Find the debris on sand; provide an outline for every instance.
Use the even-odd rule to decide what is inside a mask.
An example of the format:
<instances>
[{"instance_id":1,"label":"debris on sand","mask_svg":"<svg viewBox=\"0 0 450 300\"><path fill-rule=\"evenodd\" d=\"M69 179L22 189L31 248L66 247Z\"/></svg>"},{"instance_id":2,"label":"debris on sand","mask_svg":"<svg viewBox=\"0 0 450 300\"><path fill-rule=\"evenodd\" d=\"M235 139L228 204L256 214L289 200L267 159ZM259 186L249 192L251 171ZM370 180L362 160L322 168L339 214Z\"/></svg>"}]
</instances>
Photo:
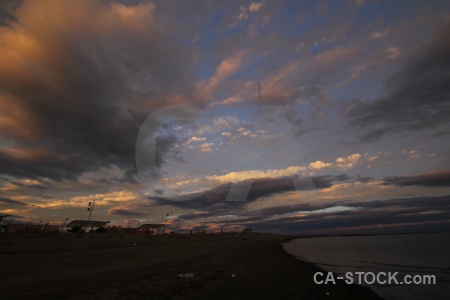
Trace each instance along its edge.
<instances>
[{"instance_id":1,"label":"debris on sand","mask_svg":"<svg viewBox=\"0 0 450 300\"><path fill-rule=\"evenodd\" d=\"M181 273L176 277L183 278L193 278L194 276L194 274L192 273L187 273L183 274Z\"/></svg>"}]
</instances>

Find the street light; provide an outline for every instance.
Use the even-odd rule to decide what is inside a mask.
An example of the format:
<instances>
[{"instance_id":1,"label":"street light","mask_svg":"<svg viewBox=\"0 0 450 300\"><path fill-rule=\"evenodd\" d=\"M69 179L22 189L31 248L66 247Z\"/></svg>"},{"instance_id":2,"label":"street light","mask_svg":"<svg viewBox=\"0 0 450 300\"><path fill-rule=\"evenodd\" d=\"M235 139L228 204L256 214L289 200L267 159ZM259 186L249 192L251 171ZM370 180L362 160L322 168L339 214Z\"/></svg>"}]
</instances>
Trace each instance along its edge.
<instances>
[{"instance_id":1,"label":"street light","mask_svg":"<svg viewBox=\"0 0 450 300\"><path fill-rule=\"evenodd\" d=\"M161 217L165 220L164 224L163 229L163 235L165 232L165 228L168 216L173 213L173 211L169 213L167 213L165 217Z\"/></svg>"}]
</instances>

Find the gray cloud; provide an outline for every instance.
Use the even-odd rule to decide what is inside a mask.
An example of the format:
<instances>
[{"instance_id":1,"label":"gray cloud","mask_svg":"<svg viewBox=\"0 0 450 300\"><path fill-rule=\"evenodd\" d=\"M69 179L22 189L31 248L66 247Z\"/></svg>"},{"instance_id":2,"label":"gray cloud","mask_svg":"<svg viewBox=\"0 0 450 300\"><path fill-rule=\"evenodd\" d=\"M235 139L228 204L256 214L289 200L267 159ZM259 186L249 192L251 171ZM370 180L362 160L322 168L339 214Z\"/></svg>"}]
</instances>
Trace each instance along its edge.
<instances>
[{"instance_id":1,"label":"gray cloud","mask_svg":"<svg viewBox=\"0 0 450 300\"><path fill-rule=\"evenodd\" d=\"M133 177L136 173L134 155L136 137L140 126L146 117L157 108L180 101L190 101L198 104L198 98L194 98L192 90L193 82L189 61L189 53L166 36L155 20L152 3L147 3L135 8L130 6L135 13L132 17L119 16L122 8L92 1L79 1L75 4L64 1L59 2L49 1L28 1L15 13L19 23L10 23L5 33L17 33L18 40L10 40L1 46L20 58L6 57L0 63L0 88L6 100L0 102L0 109L11 116L11 121L0 124L1 137L17 146L17 151L0 150L0 162L3 174L21 178L35 178L46 177L58 181L75 180L84 172L114 165L126 170L124 181L133 182ZM160 137L157 151L160 167L165 161L165 154L170 152L174 137ZM34 42L29 51L24 51L19 41L22 35ZM60 14L50 16L56 5ZM37 11L45 17L39 19ZM0 39L6 39L5 35L0 35ZM20 70L14 73L11 68Z\"/></svg>"},{"instance_id":2,"label":"gray cloud","mask_svg":"<svg viewBox=\"0 0 450 300\"><path fill-rule=\"evenodd\" d=\"M39 184L34 184L28 185L30 184L24 184L19 182L15 182L11 181L11 183L17 186L21 187L30 188L34 189L41 190L47 189L47 187L43 185Z\"/></svg>"},{"instance_id":3,"label":"gray cloud","mask_svg":"<svg viewBox=\"0 0 450 300\"><path fill-rule=\"evenodd\" d=\"M365 176L367 177L359 176L358 176L357 180L362 183L367 183L373 181L374 179L373 177Z\"/></svg>"},{"instance_id":4,"label":"gray cloud","mask_svg":"<svg viewBox=\"0 0 450 300\"><path fill-rule=\"evenodd\" d=\"M416 185L416 186L433 187L450 187L450 171L435 171L427 173L413 176L404 176L396 177L398 176L384 178L383 185L409 186Z\"/></svg>"},{"instance_id":5,"label":"gray cloud","mask_svg":"<svg viewBox=\"0 0 450 300\"><path fill-rule=\"evenodd\" d=\"M275 219L267 220L267 216L263 217L257 220L243 218L241 223L259 230L280 230L286 232L304 232L320 230L334 232L372 232L370 231L379 232L385 231L394 232L398 232L402 230L413 231L418 229L422 231L431 230L442 230L445 228L450 228L450 196L429 197L422 197L395 199L360 202L348 202L347 206L355 208L351 210L317 213L299 216L289 217L280 217ZM345 201L334 205L346 205ZM331 214L334 218L328 218ZM369 227L359 229L357 227ZM375 228L370 229L371 225Z\"/></svg>"},{"instance_id":6,"label":"gray cloud","mask_svg":"<svg viewBox=\"0 0 450 300\"><path fill-rule=\"evenodd\" d=\"M22 1L20 0L4 0L2 4L0 6L0 26L9 26L10 22L16 21L15 14L20 6L20 5Z\"/></svg>"},{"instance_id":7,"label":"gray cloud","mask_svg":"<svg viewBox=\"0 0 450 300\"><path fill-rule=\"evenodd\" d=\"M443 230L443 228L450 228L450 195L431 197L413 197L384 200L364 201L341 201L326 203L317 203L313 202L271 207L249 211L244 209L234 210L211 210L186 214L179 216L184 220L191 220L222 216L221 220L210 221L211 224L228 225L238 224L251 227L257 230L281 231L295 233L314 231L331 232L354 232L353 228L359 232L398 232L402 230L410 231ZM337 210L319 211L324 209L343 206L350 209L342 211ZM302 215L288 216L282 215L302 212ZM356 229L360 227L368 227L366 228Z\"/></svg>"},{"instance_id":8,"label":"gray cloud","mask_svg":"<svg viewBox=\"0 0 450 300\"><path fill-rule=\"evenodd\" d=\"M26 206L31 205L20 201L18 201L7 198L0 197L0 202L13 205L22 205Z\"/></svg>"},{"instance_id":9,"label":"gray cloud","mask_svg":"<svg viewBox=\"0 0 450 300\"><path fill-rule=\"evenodd\" d=\"M332 186L334 182L346 181L351 179L348 175L344 174L340 174L342 175L330 175L316 176L312 177L313 182L316 188L320 189L327 188L331 187Z\"/></svg>"},{"instance_id":10,"label":"gray cloud","mask_svg":"<svg viewBox=\"0 0 450 300\"><path fill-rule=\"evenodd\" d=\"M128 216L128 215L132 216L136 216L136 217L140 216L144 216L148 215L148 213L135 211L130 211L127 209L114 208L108 211L110 215Z\"/></svg>"},{"instance_id":11,"label":"gray cloud","mask_svg":"<svg viewBox=\"0 0 450 300\"><path fill-rule=\"evenodd\" d=\"M386 94L373 102L366 103L359 101L353 101L348 111L351 126L358 129L360 139L364 141L374 141L391 132L407 132L425 129L432 129L449 122L450 108L450 90L448 82L450 82L450 24L447 24L435 34L425 50L411 59L398 71L386 80Z\"/></svg>"},{"instance_id":12,"label":"gray cloud","mask_svg":"<svg viewBox=\"0 0 450 300\"><path fill-rule=\"evenodd\" d=\"M165 205L169 204L180 208L199 209L208 209L211 214L223 213L236 208L242 207L251 202L271 195L295 191L295 188L290 177L280 177L278 178L267 178L251 179L235 183L235 188L239 189L249 183L251 184L251 188L248 194L246 201L226 201L229 192L231 187L231 183L222 184L207 191L189 195L189 200L183 200L187 198L182 196L168 199L160 196L151 196L147 199L154 201L160 205ZM330 188L336 182L345 181L351 178L347 175L343 174L334 176L333 175L315 176L311 178L315 188L318 189ZM305 187L306 191L310 187Z\"/></svg>"},{"instance_id":13,"label":"gray cloud","mask_svg":"<svg viewBox=\"0 0 450 300\"><path fill-rule=\"evenodd\" d=\"M155 189L154 192L155 193L160 196L164 194L166 192L162 189Z\"/></svg>"}]
</instances>

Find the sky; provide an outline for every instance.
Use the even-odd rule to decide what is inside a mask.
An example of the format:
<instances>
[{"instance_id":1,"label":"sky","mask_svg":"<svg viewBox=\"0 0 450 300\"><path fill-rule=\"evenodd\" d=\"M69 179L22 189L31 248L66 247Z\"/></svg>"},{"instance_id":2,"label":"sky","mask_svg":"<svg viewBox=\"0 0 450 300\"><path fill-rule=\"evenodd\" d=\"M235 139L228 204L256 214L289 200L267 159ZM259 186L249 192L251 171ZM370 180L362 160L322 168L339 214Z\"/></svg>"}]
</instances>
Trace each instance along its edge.
<instances>
[{"instance_id":1,"label":"sky","mask_svg":"<svg viewBox=\"0 0 450 300\"><path fill-rule=\"evenodd\" d=\"M168 231L181 229L238 230L248 227L261 232L284 233L362 233L440 231L450 229L450 5L447 1L49 1L7 0L0 3L0 214L10 215L7 221L62 224L65 220L88 219L88 202L96 202L90 220L110 221L112 225L121 226L163 222L167 214Z\"/></svg>"}]
</instances>

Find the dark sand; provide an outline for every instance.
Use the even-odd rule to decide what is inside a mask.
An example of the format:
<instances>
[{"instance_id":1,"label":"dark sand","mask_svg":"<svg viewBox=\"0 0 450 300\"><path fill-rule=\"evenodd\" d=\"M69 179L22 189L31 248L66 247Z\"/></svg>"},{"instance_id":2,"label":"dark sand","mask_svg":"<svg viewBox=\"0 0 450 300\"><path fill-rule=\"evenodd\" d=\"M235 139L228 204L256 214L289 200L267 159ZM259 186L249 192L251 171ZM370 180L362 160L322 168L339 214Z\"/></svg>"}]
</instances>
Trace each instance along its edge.
<instances>
[{"instance_id":1,"label":"dark sand","mask_svg":"<svg viewBox=\"0 0 450 300\"><path fill-rule=\"evenodd\" d=\"M172 235L147 237L137 236L126 236L122 238L103 234L85 234L80 239L71 234L48 236L0 234L0 260L1 266L0 299L7 299L379 299L375 294L365 288L340 282L336 285L316 285L313 281L313 273L321 270L314 265L297 260L283 251L280 241L287 237L268 235L238 235L234 236L216 235ZM194 278L177 278L180 273L194 273Z\"/></svg>"}]
</instances>

